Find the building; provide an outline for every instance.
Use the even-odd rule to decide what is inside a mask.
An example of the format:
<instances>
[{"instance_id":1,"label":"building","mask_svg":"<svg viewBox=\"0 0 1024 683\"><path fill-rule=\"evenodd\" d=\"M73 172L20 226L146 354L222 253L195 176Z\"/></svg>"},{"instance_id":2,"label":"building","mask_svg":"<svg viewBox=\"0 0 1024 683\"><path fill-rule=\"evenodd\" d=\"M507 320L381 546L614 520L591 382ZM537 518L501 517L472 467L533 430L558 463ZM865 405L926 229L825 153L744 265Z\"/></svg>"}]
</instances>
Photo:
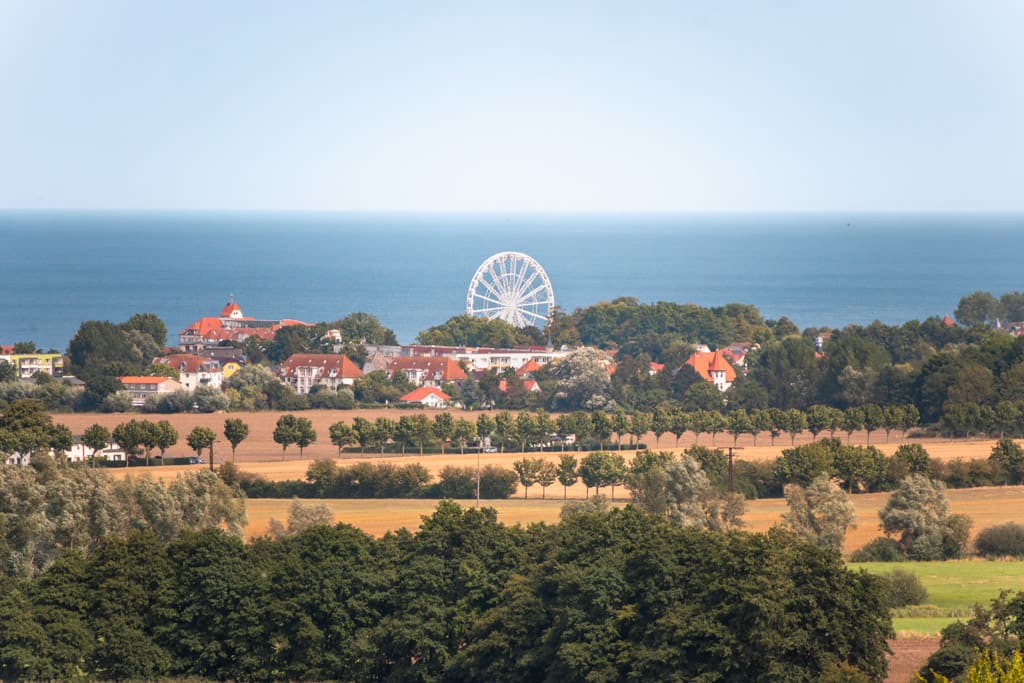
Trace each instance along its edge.
<instances>
[{"instance_id":1,"label":"building","mask_svg":"<svg viewBox=\"0 0 1024 683\"><path fill-rule=\"evenodd\" d=\"M81 441L81 437L76 437L70 450L63 453L67 462L83 462L90 461L94 453L93 449L89 448ZM115 442L111 442L106 448L95 451L96 459L110 461L124 461L126 452ZM14 453L7 456L5 462L9 465L29 465L31 460L31 453ZM57 454L51 449L48 454L56 460Z\"/></svg>"},{"instance_id":2,"label":"building","mask_svg":"<svg viewBox=\"0 0 1024 683\"><path fill-rule=\"evenodd\" d=\"M62 354L56 353L15 353L13 345L0 346L0 361L5 361L14 366L18 379L29 379L38 372L44 373L56 377L62 377L64 369L64 359Z\"/></svg>"},{"instance_id":3,"label":"building","mask_svg":"<svg viewBox=\"0 0 1024 683\"><path fill-rule=\"evenodd\" d=\"M231 298L217 317L202 317L179 333L179 343L182 349L188 351L195 351L209 345L217 345L225 341L241 342L253 336L265 339L272 339L277 330L287 326L296 325L308 326L308 323L290 319L270 320L261 320L244 316L238 304Z\"/></svg>"},{"instance_id":4,"label":"building","mask_svg":"<svg viewBox=\"0 0 1024 683\"><path fill-rule=\"evenodd\" d=\"M187 390L192 391L198 388L205 387L219 389L222 384L224 376L221 368L220 361L193 354L174 354L153 359L155 365L166 365L178 371L180 384Z\"/></svg>"},{"instance_id":5,"label":"building","mask_svg":"<svg viewBox=\"0 0 1024 683\"><path fill-rule=\"evenodd\" d=\"M438 409L446 407L450 401L452 397L435 387L422 386L400 397L399 401L403 403L412 404L417 404L425 407Z\"/></svg>"},{"instance_id":6,"label":"building","mask_svg":"<svg viewBox=\"0 0 1024 683\"><path fill-rule=\"evenodd\" d=\"M278 367L278 375L283 382L292 386L298 394L308 394L313 386L321 385L335 391L340 387L353 385L355 380L363 376L363 372L344 354L293 354Z\"/></svg>"},{"instance_id":7,"label":"building","mask_svg":"<svg viewBox=\"0 0 1024 683\"><path fill-rule=\"evenodd\" d=\"M133 405L137 407L142 406L150 396L159 396L171 393L183 389L183 384L171 378L159 376L124 376L118 378L131 397Z\"/></svg>"},{"instance_id":8,"label":"building","mask_svg":"<svg viewBox=\"0 0 1024 683\"><path fill-rule=\"evenodd\" d=\"M371 359L371 363L378 363L371 369L386 369L376 358L426 357L449 358L463 364L471 372L493 369L499 372L508 368L519 369L531 361L540 366L572 354L576 349L554 349L542 346L528 346L512 348L468 347L413 345L400 346L367 344L363 345Z\"/></svg>"},{"instance_id":9,"label":"building","mask_svg":"<svg viewBox=\"0 0 1024 683\"><path fill-rule=\"evenodd\" d=\"M203 358L216 360L220 362L223 379L227 379L247 364L247 356L239 349L232 346L218 346L216 347L209 347L196 351L194 354ZM174 351L167 351L169 356Z\"/></svg>"},{"instance_id":10,"label":"building","mask_svg":"<svg viewBox=\"0 0 1024 683\"><path fill-rule=\"evenodd\" d=\"M410 382L417 386L440 387L445 383L453 383L467 379L467 374L455 359L444 357L434 357L412 356L395 358L388 363L387 370L388 376L393 378L397 372L404 373Z\"/></svg>"},{"instance_id":11,"label":"building","mask_svg":"<svg viewBox=\"0 0 1024 683\"><path fill-rule=\"evenodd\" d=\"M698 375L707 382L712 382L722 393L731 387L736 378L736 372L732 365L726 360L724 353L720 350L703 352L699 351L694 353L687 359L686 364L691 366Z\"/></svg>"}]
</instances>

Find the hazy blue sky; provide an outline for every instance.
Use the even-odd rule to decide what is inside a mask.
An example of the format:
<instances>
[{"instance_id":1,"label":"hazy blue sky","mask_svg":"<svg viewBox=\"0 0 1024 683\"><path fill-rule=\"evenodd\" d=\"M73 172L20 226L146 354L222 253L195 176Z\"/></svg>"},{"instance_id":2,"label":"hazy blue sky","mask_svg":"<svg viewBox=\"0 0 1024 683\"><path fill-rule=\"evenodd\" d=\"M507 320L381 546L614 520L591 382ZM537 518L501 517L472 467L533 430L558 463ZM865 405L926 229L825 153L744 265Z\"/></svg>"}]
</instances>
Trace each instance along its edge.
<instances>
[{"instance_id":1,"label":"hazy blue sky","mask_svg":"<svg viewBox=\"0 0 1024 683\"><path fill-rule=\"evenodd\" d=\"M0 0L0 208L32 208L429 210L507 211L1023 210L1024 204L1024 1L861 0L654 2L337 2Z\"/></svg>"}]
</instances>

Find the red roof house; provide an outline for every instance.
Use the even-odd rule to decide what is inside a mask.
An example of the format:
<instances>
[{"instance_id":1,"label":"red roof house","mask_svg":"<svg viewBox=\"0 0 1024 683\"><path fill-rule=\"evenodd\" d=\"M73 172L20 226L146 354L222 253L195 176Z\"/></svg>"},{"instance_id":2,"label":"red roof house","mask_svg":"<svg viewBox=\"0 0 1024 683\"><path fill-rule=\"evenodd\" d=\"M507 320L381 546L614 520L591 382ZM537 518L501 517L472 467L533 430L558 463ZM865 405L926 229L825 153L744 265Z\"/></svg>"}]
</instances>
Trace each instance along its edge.
<instances>
[{"instance_id":1,"label":"red roof house","mask_svg":"<svg viewBox=\"0 0 1024 683\"><path fill-rule=\"evenodd\" d=\"M435 408L444 408L452 398L448 395L435 387L421 386L402 396L399 400L404 403L415 403L426 407Z\"/></svg>"},{"instance_id":2,"label":"red roof house","mask_svg":"<svg viewBox=\"0 0 1024 683\"><path fill-rule=\"evenodd\" d=\"M724 355L720 350L705 352L695 352L687 359L686 364L691 366L705 381L712 382L721 391L727 390L736 379L736 373L734 368L726 359Z\"/></svg>"},{"instance_id":3,"label":"red roof house","mask_svg":"<svg viewBox=\"0 0 1024 683\"><path fill-rule=\"evenodd\" d=\"M467 374L455 359L440 357L405 356L393 358L388 365L388 376L393 378L396 372L402 372L408 377L409 381L418 386L425 386L440 387L443 383L461 381L467 379Z\"/></svg>"},{"instance_id":4,"label":"red roof house","mask_svg":"<svg viewBox=\"0 0 1024 683\"><path fill-rule=\"evenodd\" d=\"M355 380L363 376L363 372L344 354L293 354L278 367L278 374L282 381L293 386L298 394L308 394L314 385L324 385L335 391L342 385L352 386Z\"/></svg>"},{"instance_id":5,"label":"red roof house","mask_svg":"<svg viewBox=\"0 0 1024 683\"><path fill-rule=\"evenodd\" d=\"M206 345L215 345L223 341L243 341L249 337L254 336L264 339L272 339L277 330L287 326L298 325L310 326L308 323L290 319L272 320L259 320L244 315L236 302L230 300L224 307L218 317L207 317L201 318L179 333L179 344L184 348L193 350Z\"/></svg>"}]
</instances>

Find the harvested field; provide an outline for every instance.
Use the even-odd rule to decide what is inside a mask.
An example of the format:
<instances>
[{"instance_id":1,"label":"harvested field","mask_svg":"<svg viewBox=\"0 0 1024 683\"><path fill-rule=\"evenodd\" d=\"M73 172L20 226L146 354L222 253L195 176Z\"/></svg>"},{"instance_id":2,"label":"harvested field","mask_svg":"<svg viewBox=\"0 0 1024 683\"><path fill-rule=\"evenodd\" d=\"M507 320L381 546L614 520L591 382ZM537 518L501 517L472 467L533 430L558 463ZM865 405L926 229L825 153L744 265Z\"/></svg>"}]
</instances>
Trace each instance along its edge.
<instances>
[{"instance_id":1,"label":"harvested field","mask_svg":"<svg viewBox=\"0 0 1024 683\"><path fill-rule=\"evenodd\" d=\"M430 514L437 504L437 500L409 499L332 499L323 501L335 512L336 521L349 523L374 535L402 527L413 529L418 527L422 515ZM950 490L948 494L953 512L969 514L975 521L973 533L988 526L1024 518L1024 486ZM483 501L484 505L497 508L501 522L508 524L527 524L540 521L557 522L562 502L560 486L552 486L547 500L532 497L534 486L529 500L521 499ZM858 527L848 532L844 550L847 554L880 535L877 512L884 506L888 493L854 495L852 499L856 509ZM285 522L290 499L254 499L247 502L249 518L247 536L264 534L270 516ZM749 501L744 520L749 531L765 531L780 521L787 507L783 498ZM627 493L617 494L617 503L623 503ZM577 485L580 489L577 499L583 498L582 486ZM475 501L459 501L465 505L474 505Z\"/></svg>"}]
</instances>

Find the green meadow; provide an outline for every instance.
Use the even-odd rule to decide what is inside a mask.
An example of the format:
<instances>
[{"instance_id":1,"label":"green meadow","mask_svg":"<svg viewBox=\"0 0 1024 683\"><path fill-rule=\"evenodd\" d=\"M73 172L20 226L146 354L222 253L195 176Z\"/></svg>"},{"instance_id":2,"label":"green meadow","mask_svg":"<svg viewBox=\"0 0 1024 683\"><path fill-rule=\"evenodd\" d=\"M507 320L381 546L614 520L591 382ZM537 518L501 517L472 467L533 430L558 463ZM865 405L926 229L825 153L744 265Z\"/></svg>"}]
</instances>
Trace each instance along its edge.
<instances>
[{"instance_id":1,"label":"green meadow","mask_svg":"<svg viewBox=\"0 0 1024 683\"><path fill-rule=\"evenodd\" d=\"M994 560L971 559L954 561L886 563L848 563L851 569L863 569L874 574L886 574L897 568L916 574L929 592L927 605L903 608L895 611L893 621L897 634L938 634L941 629L953 621L968 618L974 604L986 605L1003 590L1017 591L1024 590L1024 560Z\"/></svg>"}]
</instances>

